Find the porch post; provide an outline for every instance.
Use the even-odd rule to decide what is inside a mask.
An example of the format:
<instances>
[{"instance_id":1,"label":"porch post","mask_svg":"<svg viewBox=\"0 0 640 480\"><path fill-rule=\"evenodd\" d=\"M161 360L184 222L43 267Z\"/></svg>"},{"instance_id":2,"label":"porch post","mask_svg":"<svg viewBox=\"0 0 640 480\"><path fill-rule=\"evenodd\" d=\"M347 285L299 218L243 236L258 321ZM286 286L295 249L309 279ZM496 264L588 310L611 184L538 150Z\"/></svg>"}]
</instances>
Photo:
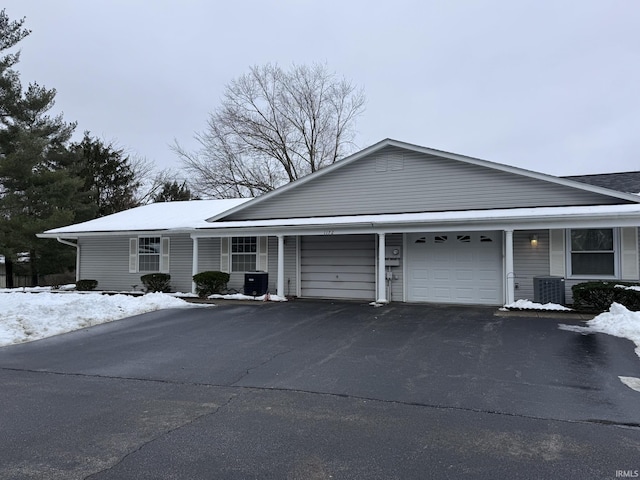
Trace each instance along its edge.
<instances>
[{"instance_id":1,"label":"porch post","mask_svg":"<svg viewBox=\"0 0 640 480\"><path fill-rule=\"evenodd\" d=\"M378 271L377 280L378 288L377 303L388 303L388 300L386 298L386 277L385 252L386 248L385 235L384 233L379 233L378 236L379 240L378 245Z\"/></svg>"},{"instance_id":2,"label":"porch post","mask_svg":"<svg viewBox=\"0 0 640 480\"><path fill-rule=\"evenodd\" d=\"M505 278L506 282L505 289L505 304L512 304L515 300L515 277L514 268L513 245L513 230L505 230Z\"/></svg>"},{"instance_id":3,"label":"porch post","mask_svg":"<svg viewBox=\"0 0 640 480\"><path fill-rule=\"evenodd\" d=\"M192 237L193 246L192 259L192 276L198 274L198 261L199 263L198 254L198 237ZM196 294L196 283L192 280L192 293Z\"/></svg>"},{"instance_id":4,"label":"porch post","mask_svg":"<svg viewBox=\"0 0 640 480\"><path fill-rule=\"evenodd\" d=\"M284 287L284 235L277 235L278 244L277 273L277 285L276 292L278 296L283 297L285 296Z\"/></svg>"}]
</instances>

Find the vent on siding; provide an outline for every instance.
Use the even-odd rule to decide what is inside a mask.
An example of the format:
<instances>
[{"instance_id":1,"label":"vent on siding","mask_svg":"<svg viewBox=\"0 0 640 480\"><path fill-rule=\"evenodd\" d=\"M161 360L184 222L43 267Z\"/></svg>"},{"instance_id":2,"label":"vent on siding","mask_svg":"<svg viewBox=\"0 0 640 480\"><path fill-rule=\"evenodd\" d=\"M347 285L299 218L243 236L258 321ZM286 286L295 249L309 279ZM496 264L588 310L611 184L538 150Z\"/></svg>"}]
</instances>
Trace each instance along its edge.
<instances>
[{"instance_id":1,"label":"vent on siding","mask_svg":"<svg viewBox=\"0 0 640 480\"><path fill-rule=\"evenodd\" d=\"M404 154L400 153L391 153L389 154L376 156L375 164L376 172L398 171L404 169Z\"/></svg>"},{"instance_id":2,"label":"vent on siding","mask_svg":"<svg viewBox=\"0 0 640 480\"><path fill-rule=\"evenodd\" d=\"M448 236L444 235L438 235L434 237L434 243L443 243L447 242L448 238Z\"/></svg>"},{"instance_id":3,"label":"vent on siding","mask_svg":"<svg viewBox=\"0 0 640 480\"><path fill-rule=\"evenodd\" d=\"M469 235L458 235L457 238L458 241L462 243L470 243L471 241L471 239Z\"/></svg>"}]
</instances>

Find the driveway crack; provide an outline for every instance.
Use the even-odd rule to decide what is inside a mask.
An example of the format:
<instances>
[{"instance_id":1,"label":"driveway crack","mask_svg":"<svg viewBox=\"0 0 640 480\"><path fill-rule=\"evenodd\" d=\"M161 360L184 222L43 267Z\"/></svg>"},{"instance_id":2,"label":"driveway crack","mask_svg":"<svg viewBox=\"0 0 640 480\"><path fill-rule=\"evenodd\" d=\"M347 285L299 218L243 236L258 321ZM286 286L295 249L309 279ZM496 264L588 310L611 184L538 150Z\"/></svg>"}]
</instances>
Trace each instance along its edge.
<instances>
[{"instance_id":1,"label":"driveway crack","mask_svg":"<svg viewBox=\"0 0 640 480\"><path fill-rule=\"evenodd\" d=\"M95 476L112 470L120 465L130 457L141 451L146 447L163 437L190 425L203 418L209 416L214 416L221 410L229 406L233 399L237 397L236 393L230 394L226 401L217 406L214 410L196 416L184 423L173 428L164 431L156 435L149 440L141 444L136 448L126 454L115 463L112 465L99 471L87 475L83 480L88 480Z\"/></svg>"},{"instance_id":2,"label":"driveway crack","mask_svg":"<svg viewBox=\"0 0 640 480\"><path fill-rule=\"evenodd\" d=\"M278 357L290 353L296 349L292 348L285 351L279 352L271 356L262 362L256 365L247 368L244 372L240 374L238 378L233 381L229 383L229 386L236 386L237 383L241 381L249 375L251 374L251 372L269 363Z\"/></svg>"}]
</instances>

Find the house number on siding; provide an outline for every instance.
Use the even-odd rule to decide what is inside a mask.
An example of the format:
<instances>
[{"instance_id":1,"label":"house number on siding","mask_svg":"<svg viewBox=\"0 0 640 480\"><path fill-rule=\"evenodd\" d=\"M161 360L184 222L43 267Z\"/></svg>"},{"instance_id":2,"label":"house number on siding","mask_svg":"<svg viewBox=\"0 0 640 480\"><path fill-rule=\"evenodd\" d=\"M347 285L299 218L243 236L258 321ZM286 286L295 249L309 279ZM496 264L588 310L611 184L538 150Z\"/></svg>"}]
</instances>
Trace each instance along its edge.
<instances>
[{"instance_id":1,"label":"house number on siding","mask_svg":"<svg viewBox=\"0 0 640 480\"><path fill-rule=\"evenodd\" d=\"M332 230L328 230L323 232L323 235L334 235L334 231Z\"/></svg>"}]
</instances>

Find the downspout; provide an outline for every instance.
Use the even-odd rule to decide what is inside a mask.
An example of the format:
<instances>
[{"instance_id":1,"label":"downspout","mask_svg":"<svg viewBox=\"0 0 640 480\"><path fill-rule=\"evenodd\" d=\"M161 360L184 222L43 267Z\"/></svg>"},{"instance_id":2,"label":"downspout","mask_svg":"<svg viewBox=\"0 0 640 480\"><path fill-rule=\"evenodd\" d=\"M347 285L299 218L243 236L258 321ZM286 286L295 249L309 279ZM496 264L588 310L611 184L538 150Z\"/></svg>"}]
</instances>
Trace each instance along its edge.
<instances>
[{"instance_id":1,"label":"downspout","mask_svg":"<svg viewBox=\"0 0 640 480\"><path fill-rule=\"evenodd\" d=\"M76 281L80 280L79 279L80 269L80 249L78 244L63 239L59 237L56 237L56 239L59 243L67 245L72 246L77 249L76 250L76 269L75 267L76 273Z\"/></svg>"}]
</instances>

